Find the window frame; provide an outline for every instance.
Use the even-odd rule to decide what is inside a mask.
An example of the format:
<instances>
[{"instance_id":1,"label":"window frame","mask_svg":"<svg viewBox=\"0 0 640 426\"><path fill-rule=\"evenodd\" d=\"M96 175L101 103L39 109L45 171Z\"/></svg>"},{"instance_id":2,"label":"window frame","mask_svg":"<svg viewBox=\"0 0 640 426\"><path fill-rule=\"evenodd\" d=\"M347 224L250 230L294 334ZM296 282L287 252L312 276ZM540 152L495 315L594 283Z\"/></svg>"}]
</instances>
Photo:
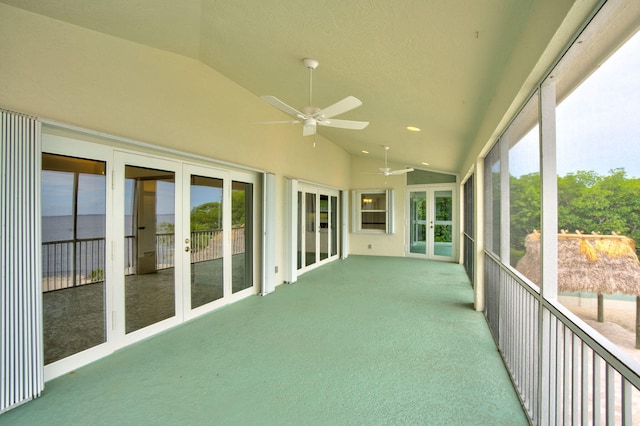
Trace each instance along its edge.
<instances>
[{"instance_id":1,"label":"window frame","mask_svg":"<svg viewBox=\"0 0 640 426\"><path fill-rule=\"evenodd\" d=\"M393 210L394 204L393 189L383 189L377 188L375 189L360 189L352 191L352 205L353 209L352 216L353 221L352 228L354 233L371 234L394 234L393 219ZM376 228L367 228L363 226L369 222L363 220L364 213L384 213L384 229ZM370 195L377 196L384 195L384 209L363 209L362 204L363 196Z\"/></svg>"}]
</instances>

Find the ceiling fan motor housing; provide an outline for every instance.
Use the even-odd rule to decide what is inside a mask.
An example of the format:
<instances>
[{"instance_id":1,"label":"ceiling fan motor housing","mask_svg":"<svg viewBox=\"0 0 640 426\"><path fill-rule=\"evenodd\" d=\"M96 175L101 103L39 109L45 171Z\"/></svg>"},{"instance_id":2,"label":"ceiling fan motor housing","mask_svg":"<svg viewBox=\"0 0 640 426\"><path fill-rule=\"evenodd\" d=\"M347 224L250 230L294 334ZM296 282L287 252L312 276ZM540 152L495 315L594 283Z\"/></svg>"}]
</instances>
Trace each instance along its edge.
<instances>
[{"instance_id":1,"label":"ceiling fan motor housing","mask_svg":"<svg viewBox=\"0 0 640 426\"><path fill-rule=\"evenodd\" d=\"M304 65L308 68L315 70L318 67L319 63L317 60L310 58L304 58L303 61Z\"/></svg>"}]
</instances>

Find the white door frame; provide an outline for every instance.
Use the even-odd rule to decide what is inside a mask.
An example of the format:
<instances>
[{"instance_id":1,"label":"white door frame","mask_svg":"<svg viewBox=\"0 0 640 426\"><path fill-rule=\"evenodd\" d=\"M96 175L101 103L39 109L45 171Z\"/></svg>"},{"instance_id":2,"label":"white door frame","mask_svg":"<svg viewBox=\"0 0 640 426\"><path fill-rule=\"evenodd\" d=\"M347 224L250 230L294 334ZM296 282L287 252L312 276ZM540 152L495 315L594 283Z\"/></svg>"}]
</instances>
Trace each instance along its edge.
<instances>
[{"instance_id":1,"label":"white door frame","mask_svg":"<svg viewBox=\"0 0 640 426\"><path fill-rule=\"evenodd\" d=\"M173 327L185 321L258 292L260 285L260 237L263 228L260 221L262 204L258 200L261 194L258 173L224 168L208 163L199 164L168 156L146 153L110 145L107 139L104 143L90 142L83 139L42 133L42 152L102 161L106 161L106 180L105 283L105 310L106 342L47 365L44 369L44 379L47 381L106 356L123 347ZM174 202L175 224L174 264L175 302L174 316L127 334L125 333L124 258L124 217L125 165L172 171L175 177L175 197ZM189 209L184 207L189 200L188 191L182 191L189 182L186 177L189 170L200 172L204 175L224 178L223 206L228 212L223 216L228 222L224 228L230 230L231 220L231 185L233 181L253 184L252 217L244 220L253 220L252 245L252 286L234 293L230 291L221 299L194 310L190 310L189 299L184 297L190 290L190 281L184 281L189 268L185 267L184 240L190 237L188 220L181 219ZM227 246L224 253L230 253L231 231L223 241ZM231 269L231 256L225 256L225 272ZM232 280L230 274L225 273L226 279Z\"/></svg>"},{"instance_id":2,"label":"white door frame","mask_svg":"<svg viewBox=\"0 0 640 426\"><path fill-rule=\"evenodd\" d=\"M457 211L457 186L454 184L432 184L430 185L411 185L406 187L406 213L405 225L406 233L405 256L423 258L446 261L455 261L457 258L458 245L454 237L459 227ZM452 251L451 256L445 256L439 255L434 252L434 236L435 214L435 193L439 191L451 191L452 199ZM425 192L426 196L427 210L426 225L426 253L411 253L411 242L412 222L411 213L411 192Z\"/></svg>"},{"instance_id":3,"label":"white door frame","mask_svg":"<svg viewBox=\"0 0 640 426\"><path fill-rule=\"evenodd\" d=\"M294 219L296 220L296 225L300 225L303 235L296 236L301 242L301 247L297 247L298 240L289 242L296 248L295 252L301 249L304 260L306 249L305 227L306 201L305 193L315 194L315 199L316 207L314 228L315 234L315 244L314 251L316 255L316 259L314 263L310 265L305 264L298 270L297 263L293 266L297 269L296 277L310 270L338 259L340 256L341 224L345 220L341 216L341 199L339 190L331 189L306 183L298 183L296 193L291 195L297 200L298 193L303 193L301 207ZM321 216L320 197L323 195L327 196L329 205L327 221L328 225L326 228L321 228ZM325 233L328 241L327 247L328 255L326 259L320 259L321 241ZM333 246L331 236L332 229L330 225L335 214L337 219L336 224L336 247ZM337 204L334 212L331 208L331 198L335 196ZM336 255L331 255L333 247L335 249Z\"/></svg>"}]
</instances>

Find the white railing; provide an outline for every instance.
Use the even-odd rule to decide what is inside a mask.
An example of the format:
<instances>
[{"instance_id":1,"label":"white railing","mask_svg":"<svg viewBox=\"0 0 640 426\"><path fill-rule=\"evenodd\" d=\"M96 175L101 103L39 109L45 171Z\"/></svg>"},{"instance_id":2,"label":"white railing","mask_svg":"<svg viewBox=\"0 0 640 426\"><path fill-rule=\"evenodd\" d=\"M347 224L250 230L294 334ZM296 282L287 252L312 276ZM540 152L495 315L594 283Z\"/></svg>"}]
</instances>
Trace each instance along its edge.
<instances>
[{"instance_id":1,"label":"white railing","mask_svg":"<svg viewBox=\"0 0 640 426\"><path fill-rule=\"evenodd\" d=\"M43 277L42 286L44 292L104 281L105 238L91 238L83 239L48 242L42 244L42 271Z\"/></svg>"},{"instance_id":2,"label":"white railing","mask_svg":"<svg viewBox=\"0 0 640 426\"><path fill-rule=\"evenodd\" d=\"M485 273L486 317L521 400L533 424L619 424L628 425L640 423L640 376L640 364L598 333L559 303L543 299L538 288L527 283L518 273L503 265L490 254L485 254Z\"/></svg>"}]
</instances>

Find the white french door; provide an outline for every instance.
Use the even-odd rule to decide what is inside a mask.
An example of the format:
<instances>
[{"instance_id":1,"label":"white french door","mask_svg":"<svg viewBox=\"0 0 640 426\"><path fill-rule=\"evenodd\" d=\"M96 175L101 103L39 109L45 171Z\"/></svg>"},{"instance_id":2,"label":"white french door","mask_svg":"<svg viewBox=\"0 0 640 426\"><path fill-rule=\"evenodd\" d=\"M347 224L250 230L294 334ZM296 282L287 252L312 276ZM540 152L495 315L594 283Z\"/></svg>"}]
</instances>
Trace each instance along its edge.
<instances>
[{"instance_id":1,"label":"white french door","mask_svg":"<svg viewBox=\"0 0 640 426\"><path fill-rule=\"evenodd\" d=\"M145 338L182 322L184 314L182 270L184 266L178 253L178 242L184 238L182 231L183 216L181 208L183 201L181 188L183 179L180 162L143 155L116 151L114 155L114 222L115 226L114 261L115 276L114 289L115 308L113 326L117 336L126 344Z\"/></svg>"},{"instance_id":2,"label":"white french door","mask_svg":"<svg viewBox=\"0 0 640 426\"><path fill-rule=\"evenodd\" d=\"M195 165L185 165L183 185L183 232L178 249L182 258L184 291L184 310L188 319L219 306L255 293L254 242L253 226L256 222L255 195L256 178L253 174L236 172L232 173Z\"/></svg>"},{"instance_id":3,"label":"white french door","mask_svg":"<svg viewBox=\"0 0 640 426\"><path fill-rule=\"evenodd\" d=\"M43 237L43 299L45 346L45 381L102 357L118 349L246 296L257 293L258 283L254 261L258 255L254 226L258 221L256 186L258 179L256 174L116 149L110 146L45 134L43 138L43 215L42 219Z\"/></svg>"},{"instance_id":4,"label":"white french door","mask_svg":"<svg viewBox=\"0 0 640 426\"><path fill-rule=\"evenodd\" d=\"M305 185L299 185L297 195L297 268L299 274L323 264L337 259L339 252L339 243L340 239L339 220L340 211L339 206L339 191Z\"/></svg>"},{"instance_id":5,"label":"white french door","mask_svg":"<svg viewBox=\"0 0 640 426\"><path fill-rule=\"evenodd\" d=\"M420 186L407 189L407 234L406 239L407 243L406 252L408 256L422 257L432 259L451 261L455 260L455 246L453 238L457 225L455 221L455 186Z\"/></svg>"}]
</instances>

